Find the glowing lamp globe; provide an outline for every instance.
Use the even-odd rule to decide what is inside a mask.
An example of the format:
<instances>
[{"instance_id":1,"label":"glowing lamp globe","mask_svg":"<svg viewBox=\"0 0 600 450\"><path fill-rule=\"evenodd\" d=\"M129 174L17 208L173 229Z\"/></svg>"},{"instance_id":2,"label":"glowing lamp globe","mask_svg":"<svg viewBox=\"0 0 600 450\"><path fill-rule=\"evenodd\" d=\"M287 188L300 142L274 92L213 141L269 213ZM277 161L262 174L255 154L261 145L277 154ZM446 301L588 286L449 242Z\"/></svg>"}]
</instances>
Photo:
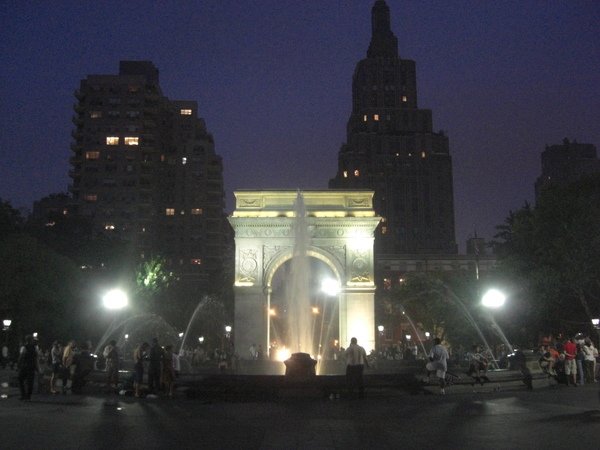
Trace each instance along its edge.
<instances>
[{"instance_id":1,"label":"glowing lamp globe","mask_svg":"<svg viewBox=\"0 0 600 450\"><path fill-rule=\"evenodd\" d=\"M502 307L505 303L506 297L502 292L496 289L491 289L486 292L482 298L482 303L484 307L495 309Z\"/></svg>"},{"instance_id":2,"label":"glowing lamp globe","mask_svg":"<svg viewBox=\"0 0 600 450\"><path fill-rule=\"evenodd\" d=\"M124 308L128 305L128 298L125 292L121 290L117 289L113 289L106 293L106 294L103 298L103 303L106 308L112 310L116 310Z\"/></svg>"}]
</instances>

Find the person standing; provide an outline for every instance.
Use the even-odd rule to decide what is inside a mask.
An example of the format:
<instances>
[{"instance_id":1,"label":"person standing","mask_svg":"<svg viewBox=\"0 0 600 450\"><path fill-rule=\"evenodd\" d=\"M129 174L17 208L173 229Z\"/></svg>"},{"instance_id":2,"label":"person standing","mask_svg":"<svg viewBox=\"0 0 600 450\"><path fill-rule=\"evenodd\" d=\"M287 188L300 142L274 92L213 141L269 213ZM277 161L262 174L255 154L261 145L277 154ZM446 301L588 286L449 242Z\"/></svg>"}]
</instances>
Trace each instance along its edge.
<instances>
[{"instance_id":1,"label":"person standing","mask_svg":"<svg viewBox=\"0 0 600 450\"><path fill-rule=\"evenodd\" d=\"M76 367L75 363L76 345L76 341L70 341L65 347L63 352L62 359L62 393L65 394L67 393L68 381L70 378L72 382Z\"/></svg>"},{"instance_id":2,"label":"person standing","mask_svg":"<svg viewBox=\"0 0 600 450\"><path fill-rule=\"evenodd\" d=\"M63 349L58 341L54 341L51 348L50 353L51 362L52 366L52 373L50 381L50 392L53 394L57 394L56 387L56 381L60 376L63 369L62 365L62 361Z\"/></svg>"},{"instance_id":3,"label":"person standing","mask_svg":"<svg viewBox=\"0 0 600 450\"><path fill-rule=\"evenodd\" d=\"M577 374L577 367L576 363L577 347L574 338L570 338L564 345L563 349L565 357L565 373L567 377L567 385L571 382L573 386L577 386L577 382L576 378Z\"/></svg>"},{"instance_id":4,"label":"person standing","mask_svg":"<svg viewBox=\"0 0 600 450\"><path fill-rule=\"evenodd\" d=\"M143 382L144 368L143 363L145 356L147 350L149 346L146 341L138 346L135 350L133 355L134 363L134 393L135 397L140 397L141 393L141 386Z\"/></svg>"},{"instance_id":5,"label":"person standing","mask_svg":"<svg viewBox=\"0 0 600 450\"><path fill-rule=\"evenodd\" d=\"M38 363L38 353L32 336L28 334L25 338L25 343L21 348L19 354L17 366L18 366L18 378L21 395L20 400L30 400L32 395L35 373L40 371Z\"/></svg>"},{"instance_id":6,"label":"person standing","mask_svg":"<svg viewBox=\"0 0 600 450\"><path fill-rule=\"evenodd\" d=\"M151 393L155 393L159 391L161 386L161 364L163 357L163 350L160 346L157 338L153 338L149 353L148 380L148 388Z\"/></svg>"},{"instance_id":7,"label":"person standing","mask_svg":"<svg viewBox=\"0 0 600 450\"><path fill-rule=\"evenodd\" d=\"M105 358L106 364L107 380L107 384L110 389L112 387L116 389L118 385L119 369L119 357L118 350L115 340L111 340L104 350L103 355Z\"/></svg>"},{"instance_id":8,"label":"person standing","mask_svg":"<svg viewBox=\"0 0 600 450\"><path fill-rule=\"evenodd\" d=\"M441 339L436 337L434 340L434 345L429 354L429 358L430 362L426 365L428 372L435 372L439 380L440 390L440 394L445 395L445 380L447 369L447 360L450 358L447 350L441 343Z\"/></svg>"},{"instance_id":9,"label":"person standing","mask_svg":"<svg viewBox=\"0 0 600 450\"><path fill-rule=\"evenodd\" d=\"M357 387L360 399L364 396L364 382L363 378L364 366L369 367L365 349L361 346L357 344L357 338L351 337L350 346L345 350L346 366L346 377L349 394L353 395L354 389Z\"/></svg>"},{"instance_id":10,"label":"person standing","mask_svg":"<svg viewBox=\"0 0 600 450\"><path fill-rule=\"evenodd\" d=\"M174 388L174 384L176 376L175 363L177 356L173 352L173 345L166 345L164 351L162 355L161 368L161 381L165 387L165 390L168 396L171 398L173 397Z\"/></svg>"}]
</instances>

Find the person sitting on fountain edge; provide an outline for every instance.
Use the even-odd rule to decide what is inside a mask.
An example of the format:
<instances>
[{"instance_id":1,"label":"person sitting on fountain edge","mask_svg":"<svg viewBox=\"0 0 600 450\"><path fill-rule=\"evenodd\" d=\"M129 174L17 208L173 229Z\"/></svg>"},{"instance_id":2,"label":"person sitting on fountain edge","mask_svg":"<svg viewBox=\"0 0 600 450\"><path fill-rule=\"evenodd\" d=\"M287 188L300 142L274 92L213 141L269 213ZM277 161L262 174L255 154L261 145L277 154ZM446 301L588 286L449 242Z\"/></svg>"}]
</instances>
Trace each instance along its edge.
<instances>
[{"instance_id":1,"label":"person sitting on fountain edge","mask_svg":"<svg viewBox=\"0 0 600 450\"><path fill-rule=\"evenodd\" d=\"M350 346L345 350L346 364L346 376L349 394L353 395L354 387L358 389L359 396L361 399L364 395L364 387L363 376L364 366L370 367L369 366L365 349L357 344L357 340L354 336L350 342Z\"/></svg>"}]
</instances>

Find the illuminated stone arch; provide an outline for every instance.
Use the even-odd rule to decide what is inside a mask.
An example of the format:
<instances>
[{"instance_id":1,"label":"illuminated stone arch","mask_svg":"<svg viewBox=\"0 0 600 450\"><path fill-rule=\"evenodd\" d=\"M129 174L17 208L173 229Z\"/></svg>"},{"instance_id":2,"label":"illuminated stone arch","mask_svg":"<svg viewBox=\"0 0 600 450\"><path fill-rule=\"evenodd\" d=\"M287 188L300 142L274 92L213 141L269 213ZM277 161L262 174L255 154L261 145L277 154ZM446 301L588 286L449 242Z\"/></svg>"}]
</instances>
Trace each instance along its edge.
<instances>
[{"instance_id":1,"label":"illuminated stone arch","mask_svg":"<svg viewBox=\"0 0 600 450\"><path fill-rule=\"evenodd\" d=\"M324 262L332 271L340 283L341 292L338 296L340 343L345 346L354 335L368 351L374 348L375 341L374 312L374 275L373 252L374 232L379 220L372 208L373 191L345 191L302 191L307 216L306 221L309 240L308 255ZM269 314L271 287L274 274L285 262L292 258L294 243L294 207L297 191L235 191L236 208L229 220L235 232L235 302L234 335L236 350L242 359L248 355L248 348L253 344L261 345L266 351L269 345Z\"/></svg>"}]
</instances>

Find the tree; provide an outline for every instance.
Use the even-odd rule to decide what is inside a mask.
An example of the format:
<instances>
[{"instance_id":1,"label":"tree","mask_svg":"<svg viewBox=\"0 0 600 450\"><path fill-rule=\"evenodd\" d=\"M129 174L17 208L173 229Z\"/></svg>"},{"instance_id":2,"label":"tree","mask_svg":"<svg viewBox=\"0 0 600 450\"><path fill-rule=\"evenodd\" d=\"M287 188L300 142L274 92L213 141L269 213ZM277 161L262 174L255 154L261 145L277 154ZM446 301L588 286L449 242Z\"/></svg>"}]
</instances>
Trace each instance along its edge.
<instances>
[{"instance_id":1,"label":"tree","mask_svg":"<svg viewBox=\"0 0 600 450\"><path fill-rule=\"evenodd\" d=\"M449 342L455 347L468 346L481 340L477 331L479 319L475 305L478 301L478 286L473 276L465 272L430 272L409 274L404 282L390 292L389 299L395 313L406 313L413 322L420 327Z\"/></svg>"},{"instance_id":2,"label":"tree","mask_svg":"<svg viewBox=\"0 0 600 450\"><path fill-rule=\"evenodd\" d=\"M47 339L66 339L71 337L75 329L79 326L76 311L80 281L80 274L77 268L71 261L48 248L34 238L24 234L14 234L0 240L0 304L4 310L8 311L13 322L12 328L20 338L26 333L38 332L47 345Z\"/></svg>"},{"instance_id":3,"label":"tree","mask_svg":"<svg viewBox=\"0 0 600 450\"><path fill-rule=\"evenodd\" d=\"M507 278L513 279L519 286L520 295L527 298L528 307L523 313L522 319L537 327L537 332L547 333L560 331L570 333L581 329L583 324L590 324L590 317L599 316L600 307L600 175L594 175L565 186L552 186L541 194L534 208L527 205L515 212L511 212L503 225L499 226L494 246L499 259L499 271Z\"/></svg>"}]
</instances>

